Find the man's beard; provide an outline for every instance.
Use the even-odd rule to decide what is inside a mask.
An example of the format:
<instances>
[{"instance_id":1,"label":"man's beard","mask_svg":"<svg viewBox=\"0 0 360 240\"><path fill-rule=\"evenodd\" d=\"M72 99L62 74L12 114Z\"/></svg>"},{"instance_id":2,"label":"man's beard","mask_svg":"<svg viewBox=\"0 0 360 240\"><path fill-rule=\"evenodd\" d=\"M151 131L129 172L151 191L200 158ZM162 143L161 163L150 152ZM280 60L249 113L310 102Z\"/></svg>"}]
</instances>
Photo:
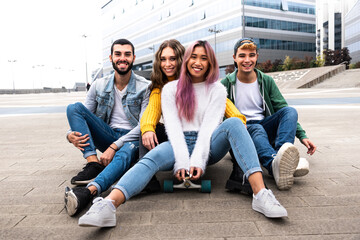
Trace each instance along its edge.
<instances>
[{"instance_id":1,"label":"man's beard","mask_svg":"<svg viewBox=\"0 0 360 240\"><path fill-rule=\"evenodd\" d=\"M131 70L133 66L133 61L129 66L128 64L128 68L126 70L122 71L117 67L115 62L112 62L112 65L114 69L117 73L121 75L125 75Z\"/></svg>"}]
</instances>

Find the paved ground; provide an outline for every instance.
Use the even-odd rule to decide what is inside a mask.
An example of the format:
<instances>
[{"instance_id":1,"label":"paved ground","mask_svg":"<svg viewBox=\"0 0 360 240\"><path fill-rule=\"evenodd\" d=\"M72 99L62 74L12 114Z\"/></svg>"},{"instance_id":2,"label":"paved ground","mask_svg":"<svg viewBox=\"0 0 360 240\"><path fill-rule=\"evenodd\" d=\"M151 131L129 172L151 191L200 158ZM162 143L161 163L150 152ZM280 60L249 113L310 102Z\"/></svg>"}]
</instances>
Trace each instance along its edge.
<instances>
[{"instance_id":1,"label":"paved ground","mask_svg":"<svg viewBox=\"0 0 360 240\"><path fill-rule=\"evenodd\" d=\"M142 194L130 200L117 211L117 227L108 229L80 228L77 224L78 217L68 217L63 208L63 195L65 186L70 185L70 178L82 168L84 163L79 152L64 139L68 126L65 115L59 109L50 114L29 114L15 115L10 110L17 106L37 107L42 106L63 106L74 101L83 101L85 93L72 93L29 95L0 95L0 109L9 112L0 114L0 150L2 157L0 164L0 239L229 239L360 239L360 161L359 156L360 128L359 124L360 114L360 88L352 88L342 89L338 87L329 89L284 90L284 95L297 108L301 124L318 147L317 153L309 159L311 166L311 171L306 177L298 178L290 191L278 191L272 179L266 177L265 181L288 211L290 217L280 220L271 220L251 209L251 197L227 192L223 187L231 171L231 164L227 157L217 164L208 168L206 179L211 179L213 190L211 194L204 194L193 191L177 191L171 194ZM305 148L296 140L302 156L305 156ZM157 176L162 179L171 177L171 173L162 173ZM320 99L332 99L331 104L324 104ZM308 99L313 100L313 104L303 104ZM337 101L344 98L349 102Z\"/></svg>"}]
</instances>

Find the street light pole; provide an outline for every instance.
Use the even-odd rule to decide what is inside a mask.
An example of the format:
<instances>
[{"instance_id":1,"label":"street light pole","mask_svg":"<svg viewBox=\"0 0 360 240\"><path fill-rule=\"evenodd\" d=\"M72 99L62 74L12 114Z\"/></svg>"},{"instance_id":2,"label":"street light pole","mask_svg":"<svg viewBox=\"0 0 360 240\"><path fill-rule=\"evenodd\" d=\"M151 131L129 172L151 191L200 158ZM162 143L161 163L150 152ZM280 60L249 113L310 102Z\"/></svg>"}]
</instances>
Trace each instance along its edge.
<instances>
[{"instance_id":1,"label":"street light pole","mask_svg":"<svg viewBox=\"0 0 360 240\"><path fill-rule=\"evenodd\" d=\"M216 41L216 34L221 32L221 30L217 30L216 27L216 25L214 25L214 28L212 28L208 29L209 32L214 33L214 34L215 50L214 48L215 52L215 57L216 55L216 51L217 53L216 48L216 44L217 46Z\"/></svg>"},{"instance_id":2,"label":"street light pole","mask_svg":"<svg viewBox=\"0 0 360 240\"><path fill-rule=\"evenodd\" d=\"M18 61L14 59L12 60L8 60L8 61L11 65L12 76L13 88L13 94L15 94L15 85L14 72L14 68L13 66L15 62L16 62Z\"/></svg>"},{"instance_id":3,"label":"street light pole","mask_svg":"<svg viewBox=\"0 0 360 240\"><path fill-rule=\"evenodd\" d=\"M242 38L245 38L245 0L243 0L242 3L242 16L243 14L242 19L243 23L242 30Z\"/></svg>"},{"instance_id":4,"label":"street light pole","mask_svg":"<svg viewBox=\"0 0 360 240\"><path fill-rule=\"evenodd\" d=\"M87 60L87 53L86 38L89 37L85 34L83 34L82 37L84 38L85 46L85 59L86 75L86 87L88 83L88 75Z\"/></svg>"},{"instance_id":5,"label":"street light pole","mask_svg":"<svg viewBox=\"0 0 360 240\"><path fill-rule=\"evenodd\" d=\"M155 49L154 44L150 47L147 48L151 50L152 50L153 54L153 58L155 59Z\"/></svg>"}]
</instances>

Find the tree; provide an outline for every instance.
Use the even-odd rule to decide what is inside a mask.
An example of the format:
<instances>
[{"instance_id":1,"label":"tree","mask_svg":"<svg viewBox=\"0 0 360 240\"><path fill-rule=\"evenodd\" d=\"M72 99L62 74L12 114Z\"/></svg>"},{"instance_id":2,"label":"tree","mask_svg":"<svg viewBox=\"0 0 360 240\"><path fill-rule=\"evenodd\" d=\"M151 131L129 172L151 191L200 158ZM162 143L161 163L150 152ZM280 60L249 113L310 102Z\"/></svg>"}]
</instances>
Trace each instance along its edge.
<instances>
[{"instance_id":1,"label":"tree","mask_svg":"<svg viewBox=\"0 0 360 240\"><path fill-rule=\"evenodd\" d=\"M324 66L325 61L323 55L320 55L316 57L315 63L316 67L320 67Z\"/></svg>"},{"instance_id":2,"label":"tree","mask_svg":"<svg viewBox=\"0 0 360 240\"><path fill-rule=\"evenodd\" d=\"M271 61L272 60L268 60L263 63L263 68L264 72L271 72L272 70L272 66L273 68Z\"/></svg>"},{"instance_id":3,"label":"tree","mask_svg":"<svg viewBox=\"0 0 360 240\"><path fill-rule=\"evenodd\" d=\"M283 66L283 70L291 70L292 66L292 59L288 56L286 56L284 62Z\"/></svg>"},{"instance_id":4,"label":"tree","mask_svg":"<svg viewBox=\"0 0 360 240\"><path fill-rule=\"evenodd\" d=\"M334 65L334 51L330 49L327 49L323 51L324 59L324 64L325 66L329 66Z\"/></svg>"},{"instance_id":5,"label":"tree","mask_svg":"<svg viewBox=\"0 0 360 240\"><path fill-rule=\"evenodd\" d=\"M280 59L275 59L273 63L272 64L272 72L274 72L281 71L282 69L282 60Z\"/></svg>"},{"instance_id":6,"label":"tree","mask_svg":"<svg viewBox=\"0 0 360 240\"><path fill-rule=\"evenodd\" d=\"M341 49L341 62L346 64L346 69L349 69L349 66L352 58L350 56L349 51L347 47L345 47Z\"/></svg>"}]
</instances>

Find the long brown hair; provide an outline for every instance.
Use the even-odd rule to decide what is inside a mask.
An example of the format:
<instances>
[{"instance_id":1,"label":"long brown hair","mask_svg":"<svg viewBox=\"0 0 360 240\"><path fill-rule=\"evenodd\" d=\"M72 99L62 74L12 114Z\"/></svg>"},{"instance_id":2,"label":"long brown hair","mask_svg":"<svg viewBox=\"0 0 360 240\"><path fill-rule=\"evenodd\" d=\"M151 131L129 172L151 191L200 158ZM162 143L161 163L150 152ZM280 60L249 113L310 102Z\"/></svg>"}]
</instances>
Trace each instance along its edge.
<instances>
[{"instance_id":1,"label":"long brown hair","mask_svg":"<svg viewBox=\"0 0 360 240\"><path fill-rule=\"evenodd\" d=\"M163 89L162 88L168 81L167 76L162 72L161 67L161 54L163 50L167 47L168 47L172 48L175 54L176 60L176 68L175 79L178 79L179 76L185 50L184 46L177 40L175 39L171 39L169 40L165 40L159 47L159 48L155 54L155 58L153 66L153 70L150 78L152 82L150 88L152 90L155 88Z\"/></svg>"}]
</instances>

